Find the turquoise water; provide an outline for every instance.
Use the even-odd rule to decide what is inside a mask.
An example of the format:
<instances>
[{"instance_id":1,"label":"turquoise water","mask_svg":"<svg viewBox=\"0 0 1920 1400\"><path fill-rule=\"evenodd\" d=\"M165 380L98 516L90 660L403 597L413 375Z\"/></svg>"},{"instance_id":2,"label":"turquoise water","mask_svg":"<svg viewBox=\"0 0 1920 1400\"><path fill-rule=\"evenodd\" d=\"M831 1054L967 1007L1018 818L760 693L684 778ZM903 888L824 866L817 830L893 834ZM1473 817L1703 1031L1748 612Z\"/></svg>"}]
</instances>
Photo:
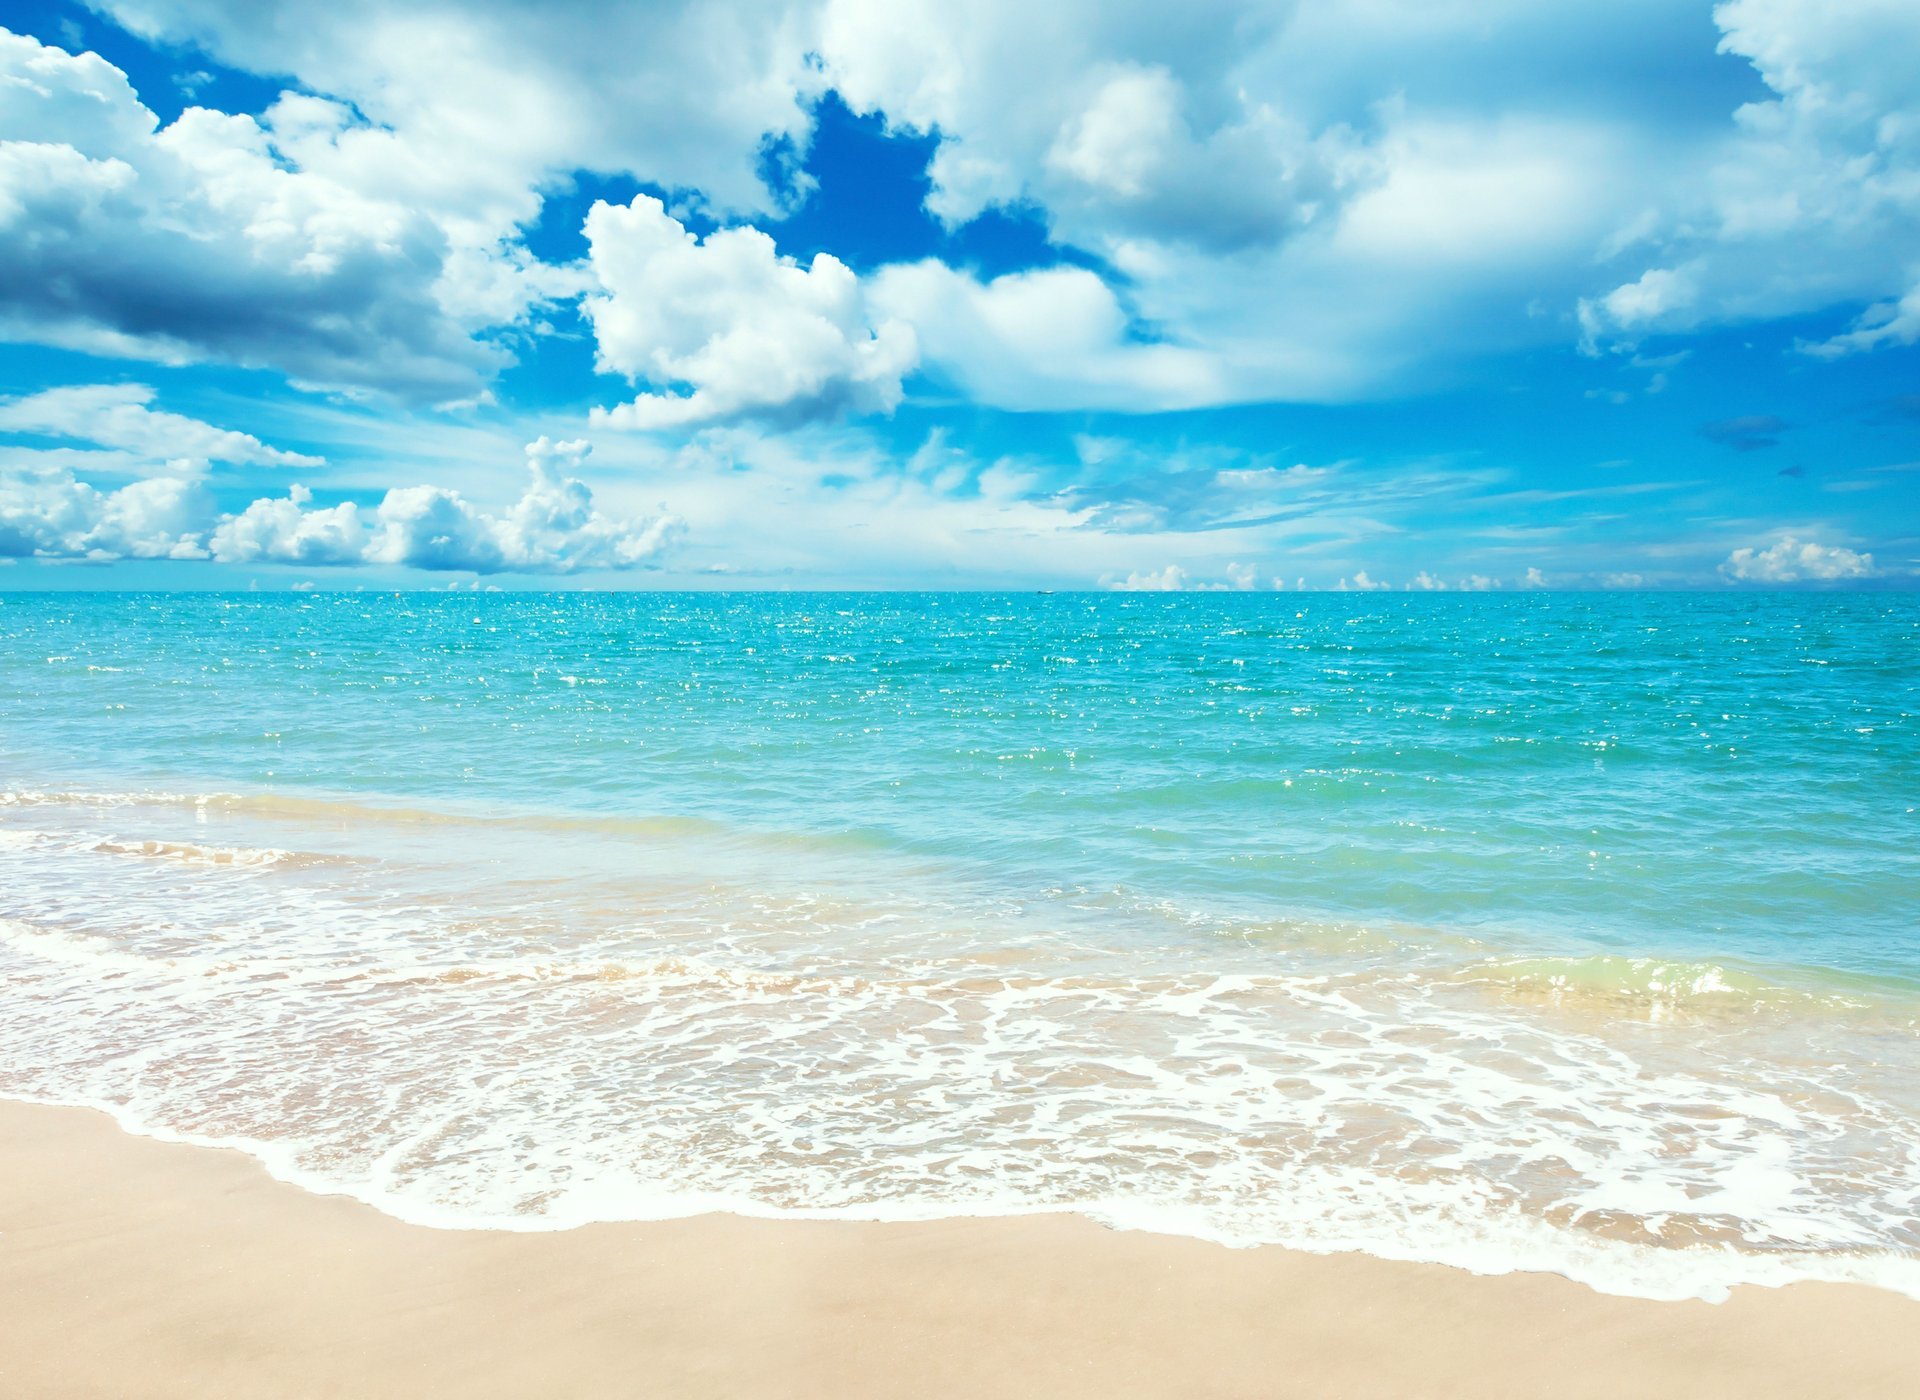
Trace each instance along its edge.
<instances>
[{"instance_id":1,"label":"turquoise water","mask_svg":"<svg viewBox=\"0 0 1920 1400\"><path fill-rule=\"evenodd\" d=\"M1624 1292L1712 1296L1742 1278L1868 1277L1913 1291L1920 1164L1920 601L1895 595L1170 596L1020 595L13 595L0 604L6 1004L0 1092L110 1106L134 1127L248 1146L289 1177L357 1193L411 1219L530 1228L705 1208L882 1216L1058 1208L1223 1239L1560 1270Z\"/></svg>"}]
</instances>

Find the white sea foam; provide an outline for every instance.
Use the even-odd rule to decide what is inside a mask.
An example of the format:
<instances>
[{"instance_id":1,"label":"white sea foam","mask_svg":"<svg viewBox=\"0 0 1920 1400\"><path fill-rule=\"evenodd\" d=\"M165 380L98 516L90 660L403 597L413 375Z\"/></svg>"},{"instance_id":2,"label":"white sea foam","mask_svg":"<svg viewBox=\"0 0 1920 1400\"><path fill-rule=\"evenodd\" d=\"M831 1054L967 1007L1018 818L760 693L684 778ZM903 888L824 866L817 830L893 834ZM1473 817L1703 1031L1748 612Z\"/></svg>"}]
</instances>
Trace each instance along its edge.
<instances>
[{"instance_id":1,"label":"white sea foam","mask_svg":"<svg viewBox=\"0 0 1920 1400\"><path fill-rule=\"evenodd\" d=\"M700 860L702 832L539 827L497 833L426 824L375 862L290 804L215 807L207 840L183 844L166 827L200 802L168 797L138 826L134 803L42 797L1 827L9 877L0 936L0 1093L104 1107L137 1132L246 1149L286 1181L354 1196L419 1224L529 1230L727 1210L754 1215L882 1219L1073 1210L1122 1228L1444 1262L1483 1272L1552 1269L1613 1293L1717 1299L1732 1285L1816 1278L1869 1282L1920 1296L1920 1135L1909 1064L1847 1062L1821 1038L1854 1032L1858 1006L1780 994L1772 1015L1681 1023L1722 1004L1759 1005L1774 992L1727 967L1628 960L1446 963L1404 946L1378 957L1347 936L1281 941L1273 929L1208 931L1205 916L1122 897L1005 907L857 853L742 886ZM1911 1025L1875 1021L1888 1054L1911 1053ZM520 880L503 887L495 857L510 851Z\"/></svg>"}]
</instances>

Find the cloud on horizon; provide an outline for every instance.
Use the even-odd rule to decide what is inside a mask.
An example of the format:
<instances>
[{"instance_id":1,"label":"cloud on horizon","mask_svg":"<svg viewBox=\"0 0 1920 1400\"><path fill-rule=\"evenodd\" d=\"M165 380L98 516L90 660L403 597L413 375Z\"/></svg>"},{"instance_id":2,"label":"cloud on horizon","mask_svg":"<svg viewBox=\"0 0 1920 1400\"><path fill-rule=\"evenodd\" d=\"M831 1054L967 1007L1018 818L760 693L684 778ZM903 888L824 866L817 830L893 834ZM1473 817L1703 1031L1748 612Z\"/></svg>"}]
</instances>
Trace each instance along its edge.
<instances>
[{"instance_id":1,"label":"cloud on horizon","mask_svg":"<svg viewBox=\"0 0 1920 1400\"><path fill-rule=\"evenodd\" d=\"M1730 580L1768 584L1788 584L1811 580L1829 581L1870 577L1876 572L1872 554L1858 552L1844 547L1800 540L1788 535L1767 547L1744 547L1735 550L1721 567L1721 572Z\"/></svg>"},{"instance_id":2,"label":"cloud on horizon","mask_svg":"<svg viewBox=\"0 0 1920 1400\"><path fill-rule=\"evenodd\" d=\"M155 477L105 493L61 470L0 469L0 557L104 563L129 558L238 564L270 563L318 567L389 566L437 572L568 574L583 570L628 570L649 565L684 532L684 522L667 512L648 519L614 519L597 510L588 486L563 472L580 467L591 448L584 442L540 438L526 447L530 481L522 497L497 515L483 512L455 490L430 486L395 487L370 509L351 501L315 507L311 490L296 482L283 497L257 499L236 513L218 513L204 484L187 478Z\"/></svg>"}]
</instances>

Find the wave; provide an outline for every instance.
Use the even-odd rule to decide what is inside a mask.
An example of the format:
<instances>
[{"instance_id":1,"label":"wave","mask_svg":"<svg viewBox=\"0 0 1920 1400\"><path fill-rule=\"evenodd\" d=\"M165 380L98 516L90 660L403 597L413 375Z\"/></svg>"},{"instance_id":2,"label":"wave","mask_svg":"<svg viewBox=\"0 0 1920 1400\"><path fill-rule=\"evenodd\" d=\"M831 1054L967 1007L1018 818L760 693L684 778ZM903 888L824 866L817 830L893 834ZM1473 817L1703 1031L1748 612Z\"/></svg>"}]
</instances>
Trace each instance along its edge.
<instances>
[{"instance_id":1,"label":"wave","mask_svg":"<svg viewBox=\"0 0 1920 1400\"><path fill-rule=\"evenodd\" d=\"M181 840L152 838L132 839L15 827L0 828L0 842L15 848L81 854L99 854L189 865L244 870L272 867L303 869L366 864L365 858L344 854L294 850L278 847L228 846Z\"/></svg>"},{"instance_id":2,"label":"wave","mask_svg":"<svg viewBox=\"0 0 1920 1400\"><path fill-rule=\"evenodd\" d=\"M84 809L128 809L132 807L198 810L336 826L438 826L509 830L522 827L533 832L582 832L643 837L684 837L688 835L750 835L700 816L597 816L548 812L483 812L365 803L353 799L291 793L238 793L229 790L194 793L164 789L133 789L126 791L66 791L62 789L21 789L0 792L0 807L80 807ZM811 841L808 833L763 833L767 836L792 841Z\"/></svg>"},{"instance_id":3,"label":"wave","mask_svg":"<svg viewBox=\"0 0 1920 1400\"><path fill-rule=\"evenodd\" d=\"M269 866L306 867L355 863L352 857L274 848L230 847L158 839L134 840L101 839L87 848L100 853L181 862L191 864L244 868Z\"/></svg>"},{"instance_id":4,"label":"wave","mask_svg":"<svg viewBox=\"0 0 1920 1400\"><path fill-rule=\"evenodd\" d=\"M1780 965L1761 970L1728 962L1607 954L1490 958L1487 938L1455 929L1314 914L1249 918L1218 914L1116 887L1106 890L1049 890L1046 898L1059 913L1081 919L1144 919L1225 945L1240 945L1325 966L1330 959L1371 963L1389 980L1413 978L1476 991L1495 999L1580 1013L1628 1015L1649 1019L1734 1017L1765 1012L1823 1014L1869 1012L1920 1021L1920 989L1907 980ZM663 840L724 838L732 850L750 846L770 852L871 845L879 839L847 832L844 840L793 832L745 832L705 818L480 813L372 804L332 797L165 790L86 791L25 789L0 792L0 809L50 807L113 810L147 807L205 813L210 810L322 828L384 824L483 829L507 834L552 832ZM288 847L37 830L0 826L0 842L27 843L46 849L217 869L294 871L378 866L377 857ZM516 973L492 964L444 973L449 979L518 976L612 980L653 975L660 965L649 962L631 973L601 962L563 973L558 963ZM854 894L829 900L806 894L793 899L840 923L899 921L912 902L862 904ZM729 907L769 910L770 898L743 890ZM718 882L703 886L718 909L728 898ZM635 885L636 901L658 895L658 885ZM560 872L547 883L564 893L570 877ZM1007 956L1030 956L1025 946Z\"/></svg>"},{"instance_id":5,"label":"wave","mask_svg":"<svg viewBox=\"0 0 1920 1400\"><path fill-rule=\"evenodd\" d=\"M192 793L162 790L102 791L24 789L0 791L0 807L68 806L116 808L146 806L199 808L224 806L245 801L239 794L230 792Z\"/></svg>"},{"instance_id":6,"label":"wave","mask_svg":"<svg viewBox=\"0 0 1920 1400\"><path fill-rule=\"evenodd\" d=\"M0 1003L0 1093L106 1108L137 1132L247 1150L295 1185L348 1194L417 1224L527 1230L725 1210L764 1216L874 1220L1072 1210L1117 1227L1440 1262L1488 1273L1541 1268L1644 1297L1721 1297L1734 1284L1841 1278L1920 1294L1909 1175L1920 1137L1910 1093L1822 1056L1898 1000L1844 981L1702 961L1611 956L1500 957L1464 934L1330 919L1222 918L1130 890L1053 890L1021 911L937 883L891 886L875 875L826 899L820 861L799 895L762 889L727 849L718 868L692 863L664 885L621 845L588 882L571 862L595 844L568 840L538 879L501 880L537 830L741 837L714 822L442 813L322 798L157 792L0 794L0 807L71 806L34 825L122 826L126 807L222 812L309 827L373 828L362 851L401 849L389 823L444 826L452 840L404 842L408 861L295 880L234 878L222 872L300 868L298 848L53 832L43 879L19 878L0 905L8 994ZM1658 1024L1712 1020L1712 1041Z\"/></svg>"},{"instance_id":7,"label":"wave","mask_svg":"<svg viewBox=\"0 0 1920 1400\"><path fill-rule=\"evenodd\" d=\"M1776 968L1765 974L1717 961L1607 955L1513 958L1479 962L1445 975L1447 980L1513 1001L1542 1004L1570 1011L1630 1015L1647 1019L1740 1017L1773 1014L1843 1014L1871 1011L1908 1019L1920 1014L1920 995L1903 981L1849 975L1826 969Z\"/></svg>"},{"instance_id":8,"label":"wave","mask_svg":"<svg viewBox=\"0 0 1920 1400\"><path fill-rule=\"evenodd\" d=\"M1557 1274L1606 1294L1662 1301L1724 1302L1740 1287L1777 1288L1810 1281L1876 1287L1920 1300L1920 1258L1888 1250L1835 1249L1744 1254L1722 1247L1667 1248L1579 1234L1518 1212L1422 1211L1429 1203L1397 1182L1382 1182L1377 1216L1325 1210L1327 1199L1309 1173L1297 1184L1286 1225L1270 1221L1257 1231L1240 1230L1186 1201L1146 1195L1035 1202L1008 1191L957 1192L951 1195L815 1206L774 1204L746 1192L677 1188L669 1183L629 1181L617 1190L594 1189L539 1215L478 1212L439 1205L381 1181L312 1166L295 1144L184 1129L150 1119L125 1102L104 1098L8 1093L14 1102L101 1112L130 1134L184 1146L241 1152L253 1158L275 1179L313 1194L349 1197L404 1223L427 1229L555 1234L592 1225L668 1221L718 1213L768 1221L836 1221L880 1223L1076 1214L1113 1229L1198 1239L1232 1248L1276 1246L1319 1255L1358 1253L1395 1261L1444 1265L1486 1277L1528 1272Z\"/></svg>"}]
</instances>

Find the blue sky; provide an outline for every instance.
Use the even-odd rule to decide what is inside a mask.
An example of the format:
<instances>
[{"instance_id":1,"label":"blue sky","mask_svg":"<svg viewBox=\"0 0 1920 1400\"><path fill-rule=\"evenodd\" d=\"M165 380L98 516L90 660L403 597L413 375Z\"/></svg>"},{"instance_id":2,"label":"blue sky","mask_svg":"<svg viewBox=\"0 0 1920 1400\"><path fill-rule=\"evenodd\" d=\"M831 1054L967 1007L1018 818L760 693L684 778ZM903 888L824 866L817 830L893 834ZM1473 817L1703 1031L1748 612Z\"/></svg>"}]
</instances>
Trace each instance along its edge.
<instances>
[{"instance_id":1,"label":"blue sky","mask_svg":"<svg viewBox=\"0 0 1920 1400\"><path fill-rule=\"evenodd\" d=\"M14 0L0 34L0 587L1912 587L1920 578L1920 9L1907 0L1521 3L1517 0L945 6L871 0L708 0L703 4L229 3L225 0Z\"/></svg>"}]
</instances>

